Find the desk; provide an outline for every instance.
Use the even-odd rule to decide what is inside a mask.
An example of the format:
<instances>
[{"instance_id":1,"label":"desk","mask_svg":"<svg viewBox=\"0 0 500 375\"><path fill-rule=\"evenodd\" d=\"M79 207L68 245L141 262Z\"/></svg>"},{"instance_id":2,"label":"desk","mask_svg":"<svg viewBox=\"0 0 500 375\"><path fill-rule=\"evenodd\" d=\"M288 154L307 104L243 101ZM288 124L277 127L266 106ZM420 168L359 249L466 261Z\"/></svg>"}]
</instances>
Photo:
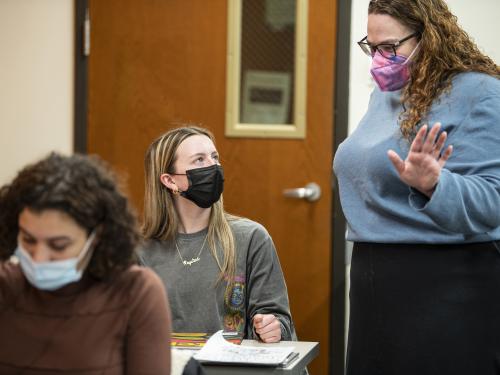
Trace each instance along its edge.
<instances>
[{"instance_id":1,"label":"desk","mask_svg":"<svg viewBox=\"0 0 500 375\"><path fill-rule=\"evenodd\" d=\"M294 352L299 352L299 357L286 368L256 366L224 365L202 365L207 375L244 375L267 374L297 375L301 375L306 366L319 354L319 342L283 341L277 343L267 344L253 340L243 340L241 345L246 346L266 346L270 347L277 346L294 346Z\"/></svg>"}]
</instances>

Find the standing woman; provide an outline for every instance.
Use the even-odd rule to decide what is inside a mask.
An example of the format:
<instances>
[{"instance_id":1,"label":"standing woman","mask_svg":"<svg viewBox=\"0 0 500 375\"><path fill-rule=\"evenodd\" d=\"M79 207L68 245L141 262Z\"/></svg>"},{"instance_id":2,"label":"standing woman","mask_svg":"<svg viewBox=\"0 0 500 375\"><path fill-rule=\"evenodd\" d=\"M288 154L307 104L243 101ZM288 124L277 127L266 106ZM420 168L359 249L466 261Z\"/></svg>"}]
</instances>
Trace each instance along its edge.
<instances>
[{"instance_id":1,"label":"standing woman","mask_svg":"<svg viewBox=\"0 0 500 375\"><path fill-rule=\"evenodd\" d=\"M203 332L212 333L221 329L241 332L245 338L260 339L265 342L295 339L295 334L290 312L286 286L278 258L271 238L263 226L253 221L228 215L223 208L222 195L224 178L213 136L208 130L193 126L174 129L162 135L150 145L145 158L145 198L143 234L149 242L142 254L142 263L153 268L164 281L168 291L173 318L173 328L175 332Z\"/></svg>"},{"instance_id":2,"label":"standing woman","mask_svg":"<svg viewBox=\"0 0 500 375\"><path fill-rule=\"evenodd\" d=\"M500 144L500 69L492 60L483 54L461 28L443 0L371 0L368 9L367 36L358 43L372 60L371 72L377 85L371 96L368 110L355 131L339 146L333 166L339 182L341 203L348 223L348 239L354 243L351 273L350 320L347 366L347 374L456 374L499 374L500 368Z\"/></svg>"},{"instance_id":3,"label":"standing woman","mask_svg":"<svg viewBox=\"0 0 500 375\"><path fill-rule=\"evenodd\" d=\"M135 265L134 250L139 239L135 218L130 211L127 200L117 187L113 174L96 158L81 156L62 156L54 153L44 159L23 169L12 182L0 188L0 374L71 374L102 375L143 374L157 375L170 374L170 316L165 291L159 278L151 271ZM9 261L13 254L19 262Z\"/></svg>"}]
</instances>

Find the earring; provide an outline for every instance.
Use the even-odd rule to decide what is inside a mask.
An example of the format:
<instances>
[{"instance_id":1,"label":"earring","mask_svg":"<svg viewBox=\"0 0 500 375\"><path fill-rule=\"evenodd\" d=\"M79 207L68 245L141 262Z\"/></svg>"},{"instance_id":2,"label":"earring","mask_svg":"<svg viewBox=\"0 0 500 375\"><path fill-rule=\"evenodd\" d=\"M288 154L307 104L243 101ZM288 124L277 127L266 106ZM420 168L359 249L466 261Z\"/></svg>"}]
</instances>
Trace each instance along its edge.
<instances>
[{"instance_id":1,"label":"earring","mask_svg":"<svg viewBox=\"0 0 500 375\"><path fill-rule=\"evenodd\" d=\"M179 189L176 185L174 181L171 181L172 183L175 187L175 189L173 188L169 188L169 189L173 195L178 195L179 193Z\"/></svg>"}]
</instances>

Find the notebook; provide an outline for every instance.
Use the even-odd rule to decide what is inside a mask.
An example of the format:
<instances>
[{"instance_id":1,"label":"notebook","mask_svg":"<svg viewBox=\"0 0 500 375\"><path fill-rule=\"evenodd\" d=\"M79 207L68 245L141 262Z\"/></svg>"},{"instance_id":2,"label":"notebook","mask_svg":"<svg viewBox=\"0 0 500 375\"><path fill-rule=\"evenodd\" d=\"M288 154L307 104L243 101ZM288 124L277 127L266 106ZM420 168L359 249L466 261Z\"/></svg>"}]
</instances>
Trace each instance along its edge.
<instances>
[{"instance_id":1,"label":"notebook","mask_svg":"<svg viewBox=\"0 0 500 375\"><path fill-rule=\"evenodd\" d=\"M255 347L236 345L224 339L222 331L218 331L208 340L198 353L194 354L194 358L205 364L224 364L229 365L233 364L253 366L277 366L285 362L287 358L293 351L294 346L261 346Z\"/></svg>"}]
</instances>

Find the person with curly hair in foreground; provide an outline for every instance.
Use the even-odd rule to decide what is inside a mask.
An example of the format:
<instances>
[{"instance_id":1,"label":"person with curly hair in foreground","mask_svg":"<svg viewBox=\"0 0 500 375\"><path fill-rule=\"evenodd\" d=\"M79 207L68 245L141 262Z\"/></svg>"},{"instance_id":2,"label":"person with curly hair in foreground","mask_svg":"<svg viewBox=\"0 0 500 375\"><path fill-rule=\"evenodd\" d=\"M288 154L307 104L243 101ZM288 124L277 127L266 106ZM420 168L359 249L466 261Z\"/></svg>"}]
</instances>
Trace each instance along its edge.
<instances>
[{"instance_id":1,"label":"person with curly hair in foreground","mask_svg":"<svg viewBox=\"0 0 500 375\"><path fill-rule=\"evenodd\" d=\"M427 374L472 374L491 375L500 373L500 205L500 69L490 58L482 53L458 23L443 0L371 0L368 9L367 36L357 43L372 61L371 72L377 86L372 93L367 112L354 132L340 145L335 156L334 169L338 179L341 203L348 225L347 239L354 242L351 269L350 312L347 363L347 375L369 374L400 375Z\"/></svg>"},{"instance_id":2,"label":"person with curly hair in foreground","mask_svg":"<svg viewBox=\"0 0 500 375\"><path fill-rule=\"evenodd\" d=\"M167 298L162 282L152 271L135 265L135 248L139 239L135 218L124 195L119 190L113 174L97 157L51 155L21 170L12 182L0 188L0 374L81 374L170 374L170 313Z\"/></svg>"}]
</instances>

